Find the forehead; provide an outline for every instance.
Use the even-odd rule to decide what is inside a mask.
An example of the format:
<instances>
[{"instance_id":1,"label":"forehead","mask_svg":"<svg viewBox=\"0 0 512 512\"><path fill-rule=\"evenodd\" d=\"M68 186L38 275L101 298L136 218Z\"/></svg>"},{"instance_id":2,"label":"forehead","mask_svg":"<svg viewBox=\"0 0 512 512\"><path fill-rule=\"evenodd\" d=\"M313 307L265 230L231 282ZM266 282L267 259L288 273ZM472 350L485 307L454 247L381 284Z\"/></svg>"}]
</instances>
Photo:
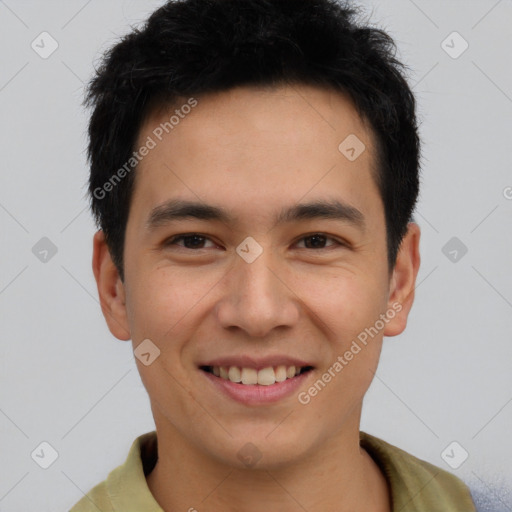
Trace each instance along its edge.
<instances>
[{"instance_id":1,"label":"forehead","mask_svg":"<svg viewBox=\"0 0 512 512\"><path fill-rule=\"evenodd\" d=\"M313 142L320 136L330 132L332 137L325 139L324 147L332 142L337 150L336 142L345 132L361 134L368 146L373 146L373 136L371 128L359 115L349 97L340 91L325 87L318 87L302 84L275 86L239 86L225 91L203 94L198 98L182 97L176 100L170 105L163 102L152 105L139 131L139 139L145 134L159 129L164 139L172 132L175 137L185 137L192 143L192 134L197 139L208 137L222 138L227 142L230 135L236 135L240 140L245 134L237 129L243 125L247 138L257 135L262 140L265 133L279 136L278 142L291 143L306 136ZM192 108L188 106L193 100L198 105Z\"/></svg>"},{"instance_id":2,"label":"forehead","mask_svg":"<svg viewBox=\"0 0 512 512\"><path fill-rule=\"evenodd\" d=\"M359 202L369 195L374 203L378 192L373 178L375 162L373 136L367 125L363 122L349 99L336 91L301 85L272 88L242 87L194 98L196 105L192 108L182 106L192 104L189 98L183 98L171 107L162 105L151 112L141 126L137 148L152 138L155 147L139 162L136 172L135 189L132 206L146 211L172 197L219 204L228 203L234 210L252 205L253 216L267 215L266 207L275 215L277 205L290 204L309 194L311 199L339 190L341 199L348 203ZM362 153L352 161L342 152L344 140L362 144L355 148Z\"/></svg>"}]
</instances>

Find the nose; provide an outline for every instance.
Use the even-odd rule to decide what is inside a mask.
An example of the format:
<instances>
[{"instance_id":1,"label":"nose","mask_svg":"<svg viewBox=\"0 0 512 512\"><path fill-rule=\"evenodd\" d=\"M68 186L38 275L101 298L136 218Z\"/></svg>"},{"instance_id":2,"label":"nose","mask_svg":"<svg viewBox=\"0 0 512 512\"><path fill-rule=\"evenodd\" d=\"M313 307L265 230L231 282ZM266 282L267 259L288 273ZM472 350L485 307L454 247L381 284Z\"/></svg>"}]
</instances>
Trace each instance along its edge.
<instances>
[{"instance_id":1,"label":"nose","mask_svg":"<svg viewBox=\"0 0 512 512\"><path fill-rule=\"evenodd\" d=\"M289 272L273 258L270 249L265 249L261 255L250 264L237 255L233 266L223 279L222 297L216 305L217 318L223 328L230 329L238 328L244 331L248 337L258 338L268 336L273 329L280 328L292 327L298 323L300 314L300 300L296 291L294 291Z\"/></svg>"}]
</instances>

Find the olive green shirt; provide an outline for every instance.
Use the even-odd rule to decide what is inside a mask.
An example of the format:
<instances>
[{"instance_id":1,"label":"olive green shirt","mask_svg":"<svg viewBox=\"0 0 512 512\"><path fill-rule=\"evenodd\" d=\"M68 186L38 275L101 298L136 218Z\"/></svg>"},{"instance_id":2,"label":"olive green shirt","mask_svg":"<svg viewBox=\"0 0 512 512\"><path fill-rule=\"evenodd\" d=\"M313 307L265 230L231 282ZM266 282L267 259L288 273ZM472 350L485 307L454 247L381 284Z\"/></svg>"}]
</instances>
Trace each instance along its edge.
<instances>
[{"instance_id":1,"label":"olive green shirt","mask_svg":"<svg viewBox=\"0 0 512 512\"><path fill-rule=\"evenodd\" d=\"M470 493L466 485L454 475L414 456L378 438L360 431L360 444L370 455L381 469L388 483L392 502L392 512L477 512ZM145 477L152 471L157 459L157 441L156 432L152 431L140 436L134 441L124 464L111 471L106 480L97 485L74 506L70 512L135 512L164 512L150 492Z\"/></svg>"}]
</instances>

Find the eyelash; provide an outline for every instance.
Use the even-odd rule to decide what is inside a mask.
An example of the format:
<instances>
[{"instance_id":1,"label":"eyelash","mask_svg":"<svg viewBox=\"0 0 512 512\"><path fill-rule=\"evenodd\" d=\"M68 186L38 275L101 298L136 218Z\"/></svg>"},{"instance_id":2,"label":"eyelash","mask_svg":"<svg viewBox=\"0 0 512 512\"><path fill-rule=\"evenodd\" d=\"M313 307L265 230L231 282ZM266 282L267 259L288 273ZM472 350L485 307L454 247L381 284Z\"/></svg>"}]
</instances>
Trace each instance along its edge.
<instances>
[{"instance_id":1,"label":"eyelash","mask_svg":"<svg viewBox=\"0 0 512 512\"><path fill-rule=\"evenodd\" d=\"M303 240L317 236L323 237L327 240L335 241L335 245L314 249L316 248L309 248L311 250L317 252L321 250L329 250L336 246L343 247L347 247L347 244L338 240L335 238L320 232L312 233L313 234L306 235L299 239L298 242ZM177 241L192 237L198 237L205 240L208 240L214 243L209 237L202 235L198 233L186 233L184 234L176 235L170 238L164 242L165 247L166 246L176 245ZM186 250L197 251L204 249L204 248L191 249L183 246L178 246ZM305 249L309 249L308 248L304 247Z\"/></svg>"}]
</instances>

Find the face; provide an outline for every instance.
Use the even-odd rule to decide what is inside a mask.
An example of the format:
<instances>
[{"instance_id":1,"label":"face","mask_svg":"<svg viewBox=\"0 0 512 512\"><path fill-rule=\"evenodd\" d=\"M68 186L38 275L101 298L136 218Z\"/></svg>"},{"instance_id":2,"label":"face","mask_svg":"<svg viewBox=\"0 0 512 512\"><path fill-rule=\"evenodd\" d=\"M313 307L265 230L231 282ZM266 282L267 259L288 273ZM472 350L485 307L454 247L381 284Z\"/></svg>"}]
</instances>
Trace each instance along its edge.
<instances>
[{"instance_id":1,"label":"face","mask_svg":"<svg viewBox=\"0 0 512 512\"><path fill-rule=\"evenodd\" d=\"M403 330L412 299L419 259L417 252L419 233L411 224L393 273L388 270L384 209L372 172L375 160L373 138L348 99L338 93L312 87L296 86L268 90L243 87L198 98L194 108L183 108L168 133L161 128L175 112L176 107L153 112L142 125L137 148L153 140L154 145L138 165L124 248L125 280L122 284L105 248L100 231L95 238L94 267L104 311L112 333L120 339L132 339L134 350L145 340L146 364L136 359L143 383L148 391L157 428L194 447L197 452L231 466L242 466L241 452L253 450L262 455L261 463L271 467L316 453L335 441L344 428L358 428L362 400L376 369L384 335L394 336ZM223 378L225 370L232 378L261 384L232 383ZM298 368L311 368L293 377Z\"/></svg>"}]
</instances>

